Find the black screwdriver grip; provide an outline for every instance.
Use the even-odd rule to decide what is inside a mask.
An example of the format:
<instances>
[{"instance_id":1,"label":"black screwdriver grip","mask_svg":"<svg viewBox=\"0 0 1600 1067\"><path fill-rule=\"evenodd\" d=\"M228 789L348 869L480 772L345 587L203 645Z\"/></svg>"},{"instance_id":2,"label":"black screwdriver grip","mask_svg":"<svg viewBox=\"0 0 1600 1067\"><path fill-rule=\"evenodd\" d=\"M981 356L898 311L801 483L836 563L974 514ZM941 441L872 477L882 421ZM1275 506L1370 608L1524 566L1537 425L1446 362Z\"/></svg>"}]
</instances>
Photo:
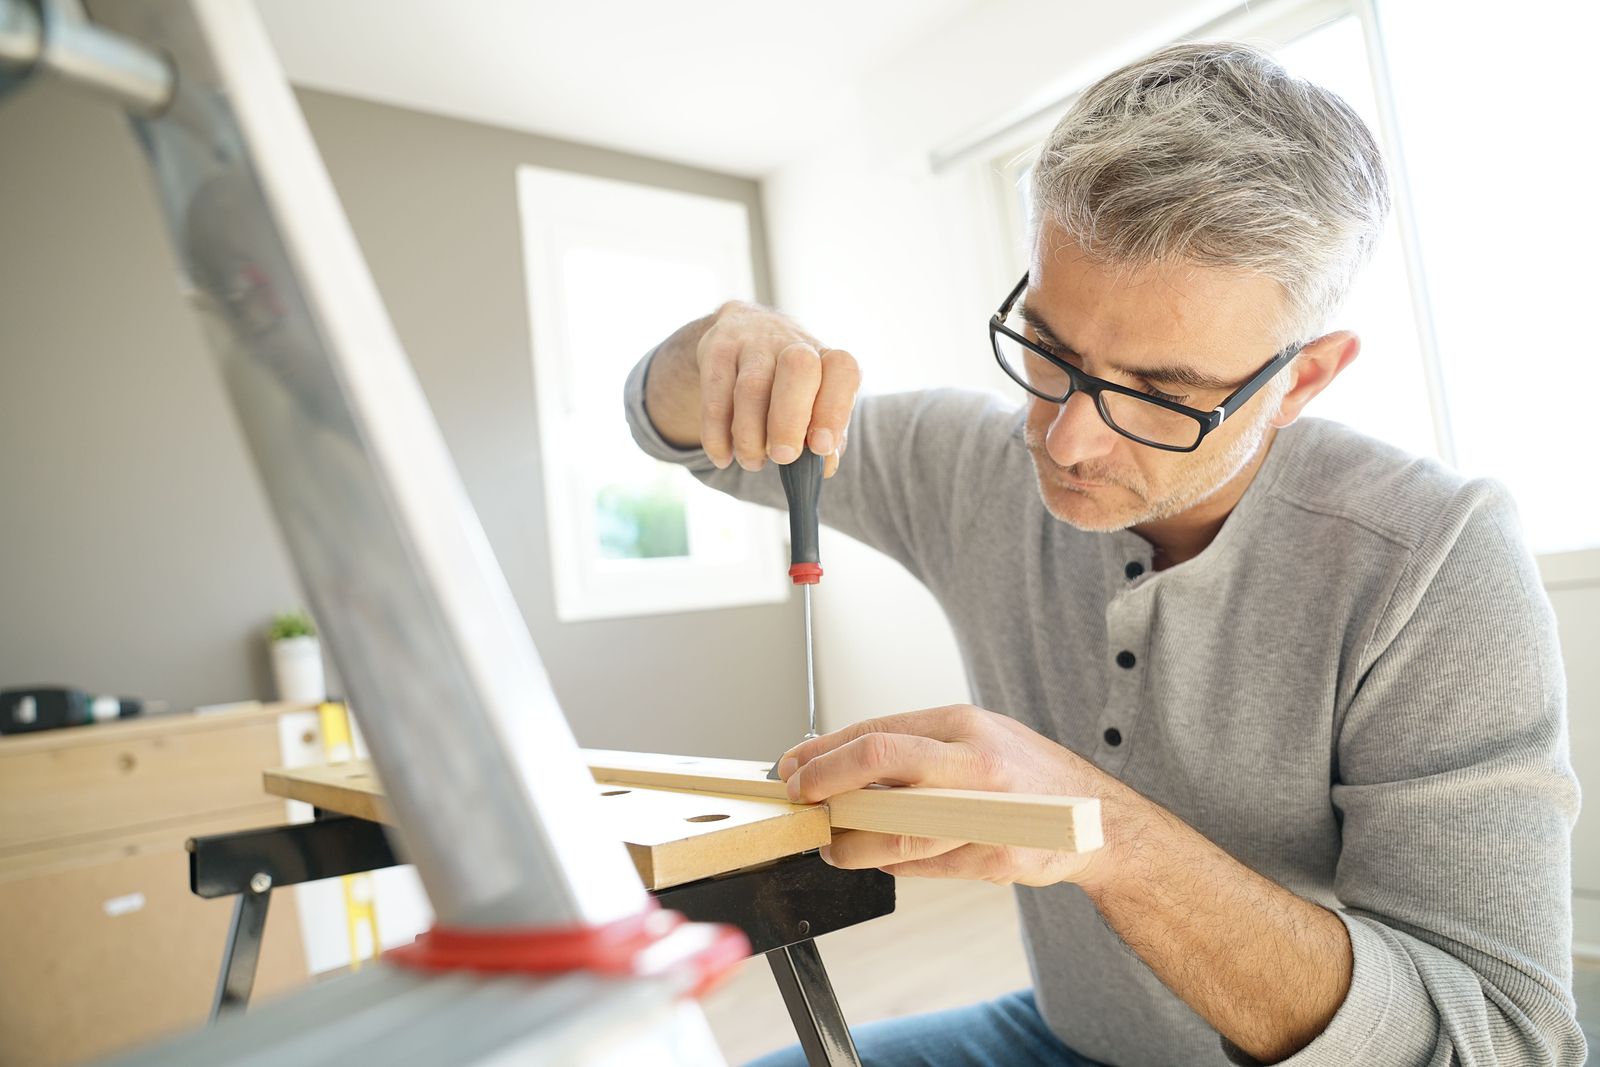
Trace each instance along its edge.
<instances>
[{"instance_id":1,"label":"black screwdriver grip","mask_svg":"<svg viewBox=\"0 0 1600 1067\"><path fill-rule=\"evenodd\" d=\"M780 475L787 499L789 512L791 553L791 564L820 564L818 541L818 506L826 458L804 448L800 457L791 463L780 466Z\"/></svg>"}]
</instances>

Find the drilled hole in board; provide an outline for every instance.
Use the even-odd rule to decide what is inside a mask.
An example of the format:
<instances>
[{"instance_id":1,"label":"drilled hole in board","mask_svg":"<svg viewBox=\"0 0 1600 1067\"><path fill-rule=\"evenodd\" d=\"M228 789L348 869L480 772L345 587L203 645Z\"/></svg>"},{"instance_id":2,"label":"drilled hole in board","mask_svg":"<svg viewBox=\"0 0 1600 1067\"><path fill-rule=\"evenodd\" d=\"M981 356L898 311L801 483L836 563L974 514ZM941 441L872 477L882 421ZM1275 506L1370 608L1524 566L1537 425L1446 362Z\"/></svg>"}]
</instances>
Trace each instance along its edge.
<instances>
[{"instance_id":1,"label":"drilled hole in board","mask_svg":"<svg viewBox=\"0 0 1600 1067\"><path fill-rule=\"evenodd\" d=\"M687 817L685 821L699 823L719 821L727 819L731 816L724 814L709 814L690 817Z\"/></svg>"},{"instance_id":2,"label":"drilled hole in board","mask_svg":"<svg viewBox=\"0 0 1600 1067\"><path fill-rule=\"evenodd\" d=\"M604 791L599 795L604 796L612 796L623 795L631 792L631 790L623 789L617 790Z\"/></svg>"}]
</instances>

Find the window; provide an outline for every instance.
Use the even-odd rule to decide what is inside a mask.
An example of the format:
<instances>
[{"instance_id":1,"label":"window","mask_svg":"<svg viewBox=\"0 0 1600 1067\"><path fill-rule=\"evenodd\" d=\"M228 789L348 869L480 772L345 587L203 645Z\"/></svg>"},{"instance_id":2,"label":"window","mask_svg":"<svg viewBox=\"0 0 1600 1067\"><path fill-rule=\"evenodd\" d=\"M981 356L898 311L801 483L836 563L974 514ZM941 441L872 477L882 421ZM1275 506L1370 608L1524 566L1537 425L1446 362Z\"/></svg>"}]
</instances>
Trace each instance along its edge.
<instances>
[{"instance_id":1,"label":"window","mask_svg":"<svg viewBox=\"0 0 1600 1067\"><path fill-rule=\"evenodd\" d=\"M711 492L677 466L656 462L639 451L626 428L621 401L624 379L638 360L672 331L730 298L753 298L748 214L739 202L526 166L518 174L547 520L557 615L565 621L703 609L782 600L789 595L778 524L774 514Z\"/></svg>"},{"instance_id":2,"label":"window","mask_svg":"<svg viewBox=\"0 0 1600 1067\"><path fill-rule=\"evenodd\" d=\"M1591 379L1595 347L1582 310L1594 299L1597 227L1591 140L1589 52L1597 21L1593 7L1536 0L1507 9L1452 6L1447 17L1398 0L1382 0L1376 8L1410 187L1410 197L1439 355L1439 373L1454 440L1454 461L1466 473L1497 478L1513 489L1529 539L1540 553L1600 547L1600 494L1594 493Z\"/></svg>"},{"instance_id":3,"label":"window","mask_svg":"<svg viewBox=\"0 0 1600 1067\"><path fill-rule=\"evenodd\" d=\"M1405 207L1397 203L1370 263L1360 275L1333 327L1353 329L1362 339L1362 354L1308 408L1309 415L1336 420L1416 454L1451 459L1446 429L1427 380L1427 368L1402 243L1400 211ZM1334 91L1348 103L1376 135L1383 129L1369 71L1371 67L1359 19L1349 14L1300 35L1275 51L1280 61L1290 72Z\"/></svg>"},{"instance_id":4,"label":"window","mask_svg":"<svg viewBox=\"0 0 1600 1067\"><path fill-rule=\"evenodd\" d=\"M1541 50L1495 47L1495 26L1465 14L1450 18L1394 0L1293 0L1253 6L1204 28L1197 37L1236 37L1271 48L1290 71L1338 92L1380 138L1394 178L1395 206L1386 233L1336 323L1362 336L1362 355L1309 407L1310 415L1335 419L1414 453L1438 457L1469 475L1495 477L1512 488L1534 551L1549 553L1600 546L1600 495L1577 491L1568 467L1548 459L1553 454L1581 455L1593 448L1576 430L1585 424L1578 354L1583 346L1557 313L1527 314L1527 308L1572 309L1582 306L1592 229L1581 237L1571 227L1593 223L1586 165L1558 159L1571 134L1559 128L1562 110L1520 107L1498 87L1508 84L1541 85L1551 61ZM1027 211L1026 171L1049 128L1071 101L1055 105L992 163L1002 185L1000 225L1022 235ZM1559 225L1501 222L1517 231L1509 255L1490 252L1487 231L1473 224L1488 204L1524 205L1529 194L1530 159L1546 162L1536 170L1540 199L1570 208ZM1506 370L1534 365L1515 356L1534 352L1546 387L1536 397L1508 395ZM1494 57L1494 77L1440 77L1440 55ZM1014 247L1018 263L1027 261L1021 236Z\"/></svg>"}]
</instances>

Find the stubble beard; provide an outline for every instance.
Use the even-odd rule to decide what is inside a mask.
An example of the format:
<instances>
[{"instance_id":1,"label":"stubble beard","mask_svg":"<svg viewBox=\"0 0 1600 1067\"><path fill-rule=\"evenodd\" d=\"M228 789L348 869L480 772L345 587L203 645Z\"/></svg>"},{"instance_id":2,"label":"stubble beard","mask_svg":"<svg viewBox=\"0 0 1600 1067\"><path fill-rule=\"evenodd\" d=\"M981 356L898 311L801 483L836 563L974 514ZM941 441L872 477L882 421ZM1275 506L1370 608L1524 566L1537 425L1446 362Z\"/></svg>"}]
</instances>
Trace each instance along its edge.
<instances>
[{"instance_id":1,"label":"stubble beard","mask_svg":"<svg viewBox=\"0 0 1600 1067\"><path fill-rule=\"evenodd\" d=\"M1270 412L1263 414L1219 451L1207 455L1205 448L1185 456L1192 461L1176 474L1173 481L1152 501L1151 492L1137 471L1126 474L1081 463L1062 468L1048 455L1043 434L1029 422L1024 425L1024 440L1034 462L1042 502L1053 517L1086 532L1107 533L1169 519L1205 501L1234 479L1257 456L1270 426ZM1136 502L1118 514L1112 511L1095 518L1066 509L1052 499L1052 491L1087 498L1094 494L1104 494L1107 489L1083 490L1064 485L1054 474L1059 471L1084 481L1119 487L1134 496Z\"/></svg>"}]
</instances>

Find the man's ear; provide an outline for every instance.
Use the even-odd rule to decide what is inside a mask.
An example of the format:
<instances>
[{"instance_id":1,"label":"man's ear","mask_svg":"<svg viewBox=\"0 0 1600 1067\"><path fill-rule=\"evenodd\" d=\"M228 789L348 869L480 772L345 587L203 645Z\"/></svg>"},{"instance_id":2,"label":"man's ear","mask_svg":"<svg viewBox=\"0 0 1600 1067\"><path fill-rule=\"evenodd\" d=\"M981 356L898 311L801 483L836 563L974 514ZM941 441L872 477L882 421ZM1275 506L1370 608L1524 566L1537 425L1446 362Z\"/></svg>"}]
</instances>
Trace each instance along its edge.
<instances>
[{"instance_id":1,"label":"man's ear","mask_svg":"<svg viewBox=\"0 0 1600 1067\"><path fill-rule=\"evenodd\" d=\"M1330 384L1360 353L1360 338L1352 331L1337 331L1323 336L1305 346L1286 372L1293 376L1290 388L1281 401L1278 412L1272 420L1272 425L1282 430L1297 419L1308 402Z\"/></svg>"}]
</instances>

